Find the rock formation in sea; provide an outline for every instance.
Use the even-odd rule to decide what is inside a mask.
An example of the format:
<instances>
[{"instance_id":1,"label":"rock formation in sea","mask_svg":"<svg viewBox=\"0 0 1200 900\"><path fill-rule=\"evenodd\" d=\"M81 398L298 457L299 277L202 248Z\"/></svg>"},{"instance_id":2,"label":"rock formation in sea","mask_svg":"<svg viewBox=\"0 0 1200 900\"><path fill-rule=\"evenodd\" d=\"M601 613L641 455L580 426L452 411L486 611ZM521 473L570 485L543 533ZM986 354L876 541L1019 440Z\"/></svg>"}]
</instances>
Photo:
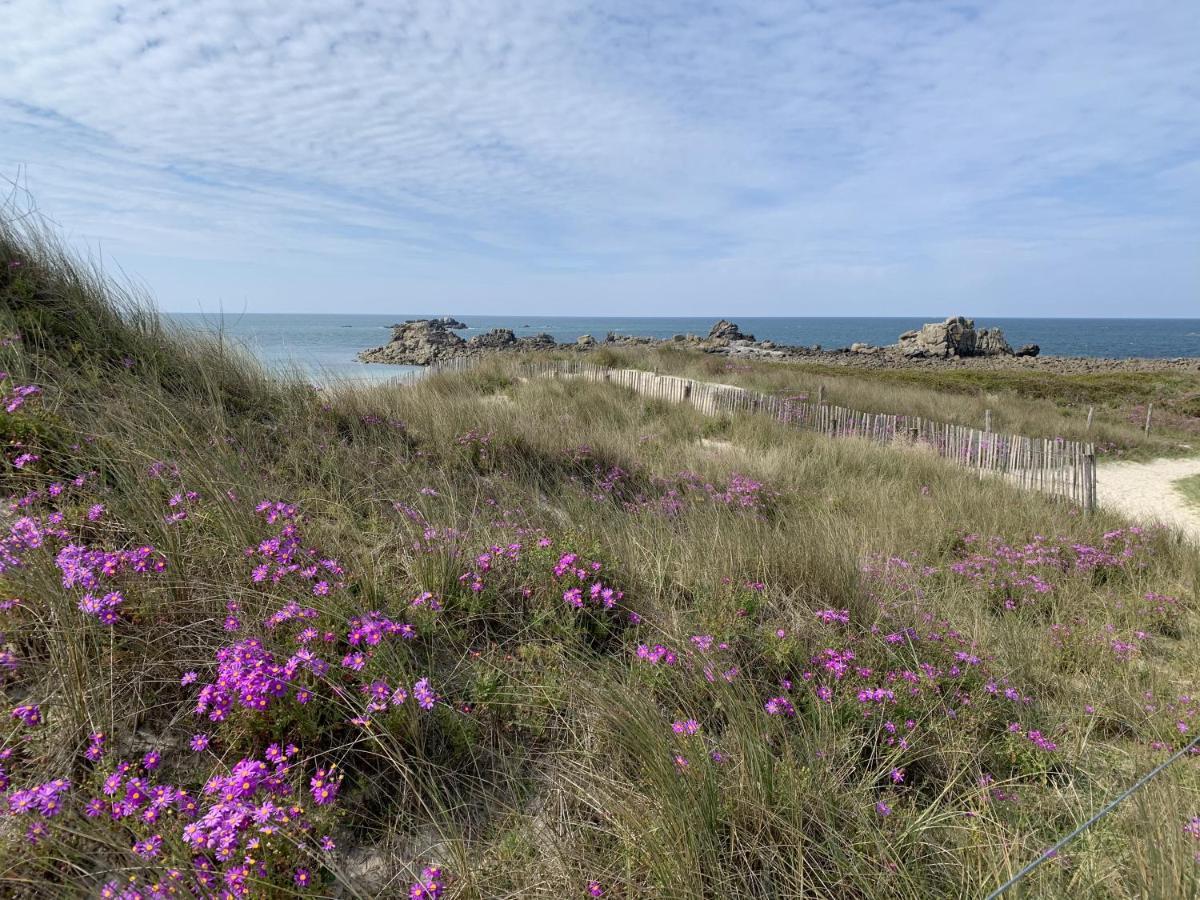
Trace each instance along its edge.
<instances>
[{"instance_id":1,"label":"rock formation in sea","mask_svg":"<svg viewBox=\"0 0 1200 900\"><path fill-rule=\"evenodd\" d=\"M976 330L974 320L959 316L951 316L942 322L925 324L918 330L909 331L900 335L897 346L901 354L908 358L926 358L943 359L957 357L996 356L1011 356L1015 354L999 328Z\"/></svg>"},{"instance_id":2,"label":"rock formation in sea","mask_svg":"<svg viewBox=\"0 0 1200 900\"><path fill-rule=\"evenodd\" d=\"M754 336L742 333L738 324L722 319L711 327L708 337L709 341L744 341L755 342Z\"/></svg>"},{"instance_id":3,"label":"rock formation in sea","mask_svg":"<svg viewBox=\"0 0 1200 900\"><path fill-rule=\"evenodd\" d=\"M826 363L869 366L933 366L971 360L999 365L1026 363L1041 352L1038 344L1026 344L1014 352L999 328L976 328L974 320L954 315L941 322L930 323L901 335L897 344L880 347L858 341L845 348L824 350L817 344L812 347L779 345L769 340L760 341L741 331L736 323L723 319L714 324L707 335L678 334L666 339L609 332L602 341L586 333L573 342L560 344L546 332L519 338L511 328L497 328L465 339L453 332L461 323L446 319L413 320L394 325L391 339L387 345L363 351L357 357L364 362L422 366L490 353L541 350L555 350L585 353L602 347L627 348L674 346L739 359L818 359Z\"/></svg>"},{"instance_id":4,"label":"rock formation in sea","mask_svg":"<svg viewBox=\"0 0 1200 900\"><path fill-rule=\"evenodd\" d=\"M360 352L357 357L361 362L424 366L459 358L500 351L552 349L558 345L550 334L542 333L529 337L518 338L510 328L498 328L464 339L453 332L453 327L466 327L452 320L428 319L407 321L392 326L392 335L388 344Z\"/></svg>"}]
</instances>

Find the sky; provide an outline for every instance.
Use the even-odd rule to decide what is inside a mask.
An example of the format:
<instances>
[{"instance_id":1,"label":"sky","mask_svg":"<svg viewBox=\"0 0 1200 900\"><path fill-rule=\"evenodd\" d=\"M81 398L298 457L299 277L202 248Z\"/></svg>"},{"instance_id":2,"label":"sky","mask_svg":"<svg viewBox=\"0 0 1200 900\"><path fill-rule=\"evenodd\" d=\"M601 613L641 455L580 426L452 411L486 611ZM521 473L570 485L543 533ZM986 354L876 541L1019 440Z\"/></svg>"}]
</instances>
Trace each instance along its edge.
<instances>
[{"instance_id":1,"label":"sky","mask_svg":"<svg viewBox=\"0 0 1200 900\"><path fill-rule=\"evenodd\" d=\"M0 178L15 183L69 241L142 284L168 311L623 315L748 315L1200 316L1200 12L1194 2L1145 0L726 2L523 0L161 0L120 4L87 0L0 0Z\"/></svg>"}]
</instances>

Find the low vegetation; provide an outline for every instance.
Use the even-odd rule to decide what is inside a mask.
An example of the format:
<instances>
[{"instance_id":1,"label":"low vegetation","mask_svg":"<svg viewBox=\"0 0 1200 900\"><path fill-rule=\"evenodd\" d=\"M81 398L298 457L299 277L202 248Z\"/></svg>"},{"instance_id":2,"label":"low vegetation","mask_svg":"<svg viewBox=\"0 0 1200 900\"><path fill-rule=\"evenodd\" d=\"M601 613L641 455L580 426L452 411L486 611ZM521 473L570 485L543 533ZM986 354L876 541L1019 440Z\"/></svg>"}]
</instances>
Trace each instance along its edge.
<instances>
[{"instance_id":1,"label":"low vegetation","mask_svg":"<svg viewBox=\"0 0 1200 900\"><path fill-rule=\"evenodd\" d=\"M982 429L989 410L993 429L1024 435L1093 442L1101 458L1138 458L1194 454L1200 447L1200 373L1176 370L1056 374L1041 370L936 367L922 368L865 368L805 362L736 361L666 348L651 350L629 349L604 350L587 358L609 365L637 367L706 380L717 380L787 396L816 396L821 390L829 402L870 413L907 413ZM1150 434L1145 433L1148 405L1152 403Z\"/></svg>"},{"instance_id":2,"label":"low vegetation","mask_svg":"<svg viewBox=\"0 0 1200 900\"><path fill-rule=\"evenodd\" d=\"M1175 486L1185 499L1194 505L1200 507L1200 475L1183 478L1176 482Z\"/></svg>"},{"instance_id":3,"label":"low vegetation","mask_svg":"<svg viewBox=\"0 0 1200 900\"><path fill-rule=\"evenodd\" d=\"M714 419L598 383L522 378L503 360L402 388L325 387L268 378L233 349L172 332L130 298L45 241L10 227L0 232L0 430L5 504L0 523L0 892L6 896L748 897L960 897L985 895L1194 735L1200 726L1197 554L1173 534L1074 509L956 469L920 452L822 438L749 415ZM1030 875L1019 896L1187 897L1200 893L1200 768L1187 757ZM915 401L960 416L983 400L908 385L881 399L866 376L835 383L853 403ZM992 407L1015 424L1057 415L1053 403L1012 396ZM712 362L659 355L681 369L704 372ZM747 380L800 378L756 366Z\"/></svg>"}]
</instances>

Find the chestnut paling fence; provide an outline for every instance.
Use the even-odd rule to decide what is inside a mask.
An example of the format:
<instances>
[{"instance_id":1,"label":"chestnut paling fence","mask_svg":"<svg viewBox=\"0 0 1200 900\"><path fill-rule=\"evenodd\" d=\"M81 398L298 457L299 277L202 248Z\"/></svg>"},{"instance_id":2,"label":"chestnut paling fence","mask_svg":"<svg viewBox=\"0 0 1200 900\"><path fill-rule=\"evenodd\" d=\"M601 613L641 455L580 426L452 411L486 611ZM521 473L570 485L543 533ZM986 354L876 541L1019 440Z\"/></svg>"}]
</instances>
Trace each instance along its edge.
<instances>
[{"instance_id":1,"label":"chestnut paling fence","mask_svg":"<svg viewBox=\"0 0 1200 900\"><path fill-rule=\"evenodd\" d=\"M835 437L853 437L877 442L923 448L983 475L1002 477L1016 485L1067 500L1089 511L1096 507L1096 465L1094 444L1052 438L1032 438L941 422L917 416L869 413L803 398L783 398L730 385L659 374L639 369L614 369L574 360L554 360L527 364L524 369L529 376L576 378L619 385L653 398L690 404L709 415L742 412L764 415L793 426ZM466 368L459 360L444 369L454 371Z\"/></svg>"}]
</instances>

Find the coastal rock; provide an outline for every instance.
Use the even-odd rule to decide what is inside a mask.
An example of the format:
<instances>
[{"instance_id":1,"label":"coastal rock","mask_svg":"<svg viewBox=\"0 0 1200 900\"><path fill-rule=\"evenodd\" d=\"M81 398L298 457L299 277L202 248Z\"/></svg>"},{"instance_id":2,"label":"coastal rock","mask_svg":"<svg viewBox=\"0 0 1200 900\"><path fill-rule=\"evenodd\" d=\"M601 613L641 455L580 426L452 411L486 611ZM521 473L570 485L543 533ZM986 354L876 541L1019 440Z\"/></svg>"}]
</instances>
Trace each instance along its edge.
<instances>
[{"instance_id":1,"label":"coastal rock","mask_svg":"<svg viewBox=\"0 0 1200 900\"><path fill-rule=\"evenodd\" d=\"M596 342L594 338L591 334L583 334L576 339L576 347L580 349L590 349L596 345Z\"/></svg>"},{"instance_id":2,"label":"coastal rock","mask_svg":"<svg viewBox=\"0 0 1200 900\"><path fill-rule=\"evenodd\" d=\"M512 329L504 328L496 328L482 334L473 336L467 341L467 346L471 349L477 349L500 350L509 348L518 341Z\"/></svg>"},{"instance_id":3,"label":"coastal rock","mask_svg":"<svg viewBox=\"0 0 1200 900\"><path fill-rule=\"evenodd\" d=\"M445 320L415 320L393 326L392 340L385 346L362 351L357 357L364 362L422 366L491 352L554 349L557 345L555 339L547 333L540 333L530 337L518 338L510 328L496 328L465 340L452 332Z\"/></svg>"},{"instance_id":4,"label":"coastal rock","mask_svg":"<svg viewBox=\"0 0 1200 900\"><path fill-rule=\"evenodd\" d=\"M959 357L992 356L1012 356L1013 352L999 328L976 330L974 320L959 316L952 316L939 323L927 323L918 330L909 331L900 335L897 346L902 355L909 358L945 359Z\"/></svg>"},{"instance_id":5,"label":"coastal rock","mask_svg":"<svg viewBox=\"0 0 1200 900\"><path fill-rule=\"evenodd\" d=\"M1013 351L999 328L982 329L977 333L975 351L975 355L984 356L1013 356Z\"/></svg>"},{"instance_id":6,"label":"coastal rock","mask_svg":"<svg viewBox=\"0 0 1200 900\"><path fill-rule=\"evenodd\" d=\"M1037 357L1040 352L1040 346L1037 344L1026 344L1017 349L1014 355L1018 357L1025 357L1030 358Z\"/></svg>"},{"instance_id":7,"label":"coastal rock","mask_svg":"<svg viewBox=\"0 0 1200 900\"><path fill-rule=\"evenodd\" d=\"M470 326L450 316L444 316L427 319L413 320L405 320L405 322L391 325L391 328L396 329L415 322L430 322L436 326L440 326L452 330L460 330L469 329Z\"/></svg>"},{"instance_id":8,"label":"coastal rock","mask_svg":"<svg viewBox=\"0 0 1200 900\"><path fill-rule=\"evenodd\" d=\"M723 318L711 327L708 337L710 341L742 341L755 342L754 336L743 334L738 325Z\"/></svg>"},{"instance_id":9,"label":"coastal rock","mask_svg":"<svg viewBox=\"0 0 1200 900\"><path fill-rule=\"evenodd\" d=\"M451 331L446 325L434 320L415 320L394 325L390 342L384 346L362 351L358 356L362 362L410 365L426 365L463 355L467 345L465 340Z\"/></svg>"},{"instance_id":10,"label":"coastal rock","mask_svg":"<svg viewBox=\"0 0 1200 900\"><path fill-rule=\"evenodd\" d=\"M518 342L519 349L526 350L532 350L553 349L558 346L554 337L548 333L544 332L540 332L532 336L519 339Z\"/></svg>"}]
</instances>

